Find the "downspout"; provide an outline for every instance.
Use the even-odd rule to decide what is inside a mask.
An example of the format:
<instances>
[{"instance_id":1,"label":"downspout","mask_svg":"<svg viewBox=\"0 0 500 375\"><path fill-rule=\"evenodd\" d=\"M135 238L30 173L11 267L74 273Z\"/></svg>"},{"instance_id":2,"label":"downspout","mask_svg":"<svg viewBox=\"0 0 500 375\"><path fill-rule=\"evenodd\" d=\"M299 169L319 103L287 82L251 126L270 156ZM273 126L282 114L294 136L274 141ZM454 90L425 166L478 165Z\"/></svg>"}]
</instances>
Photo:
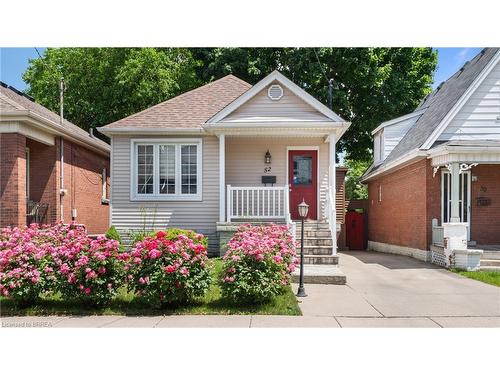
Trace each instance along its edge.
<instances>
[{"instance_id":1,"label":"downspout","mask_svg":"<svg viewBox=\"0 0 500 375\"><path fill-rule=\"evenodd\" d=\"M62 135L60 138L60 218L61 222L64 222L64 210L63 203L64 199L63 199L66 192L64 188L64 141ZM63 105L64 97L64 79L65 78L61 77L60 84L60 123L61 127L63 126L64 112L64 103Z\"/></svg>"}]
</instances>

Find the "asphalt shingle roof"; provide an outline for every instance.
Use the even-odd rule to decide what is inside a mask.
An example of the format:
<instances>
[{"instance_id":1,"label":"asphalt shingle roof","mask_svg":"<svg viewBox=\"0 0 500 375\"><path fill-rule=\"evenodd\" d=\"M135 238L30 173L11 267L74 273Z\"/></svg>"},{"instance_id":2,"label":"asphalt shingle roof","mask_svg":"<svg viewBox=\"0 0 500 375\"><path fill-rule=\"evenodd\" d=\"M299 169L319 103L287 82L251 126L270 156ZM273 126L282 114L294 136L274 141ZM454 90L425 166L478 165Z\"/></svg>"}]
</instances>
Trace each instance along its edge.
<instances>
[{"instance_id":1,"label":"asphalt shingle roof","mask_svg":"<svg viewBox=\"0 0 500 375\"><path fill-rule=\"evenodd\" d=\"M385 165L401 157L414 149L420 148L451 109L494 56L500 48L485 48L476 56L446 81L441 84L430 94L422 101L415 111L425 109L425 111L383 162L379 165L371 167L365 174L371 173Z\"/></svg>"},{"instance_id":2,"label":"asphalt shingle roof","mask_svg":"<svg viewBox=\"0 0 500 375\"><path fill-rule=\"evenodd\" d=\"M56 126L60 126L60 116L40 104L37 103L28 97L2 82L0 85L0 114L22 112L28 111L29 112L37 115L51 122L55 123ZM72 136L90 145L109 151L110 147L107 143L97 138L91 136L88 132L76 125L64 119L62 127L67 131L71 132Z\"/></svg>"},{"instance_id":3,"label":"asphalt shingle roof","mask_svg":"<svg viewBox=\"0 0 500 375\"><path fill-rule=\"evenodd\" d=\"M250 89L252 85L232 75L228 75L220 79L180 95L137 113L107 125L102 128L106 129L127 128L200 128L205 122L237 98Z\"/></svg>"}]
</instances>

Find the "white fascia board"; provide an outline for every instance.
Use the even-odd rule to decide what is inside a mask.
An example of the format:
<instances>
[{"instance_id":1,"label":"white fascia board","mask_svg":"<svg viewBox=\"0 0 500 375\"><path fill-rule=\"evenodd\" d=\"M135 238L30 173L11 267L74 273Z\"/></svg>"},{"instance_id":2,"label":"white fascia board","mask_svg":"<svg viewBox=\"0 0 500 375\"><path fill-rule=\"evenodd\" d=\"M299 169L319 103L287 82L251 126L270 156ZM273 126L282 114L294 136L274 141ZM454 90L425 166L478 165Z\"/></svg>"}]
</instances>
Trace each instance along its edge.
<instances>
[{"instance_id":1,"label":"white fascia board","mask_svg":"<svg viewBox=\"0 0 500 375\"><path fill-rule=\"evenodd\" d=\"M427 152L429 160L435 157L449 154L453 154L470 153L477 154L500 153L500 146L459 146L447 145L443 145L436 148L432 149Z\"/></svg>"},{"instance_id":2,"label":"white fascia board","mask_svg":"<svg viewBox=\"0 0 500 375\"><path fill-rule=\"evenodd\" d=\"M427 150L431 148L434 143L442 133L471 96L488 75L492 71L496 65L500 60L500 50L499 50L469 87L462 96L455 104L452 108L446 115L440 123L429 137L423 144L420 149Z\"/></svg>"},{"instance_id":3,"label":"white fascia board","mask_svg":"<svg viewBox=\"0 0 500 375\"><path fill-rule=\"evenodd\" d=\"M178 134L186 135L187 134L195 134L206 133L205 129L201 128L169 128L165 127L155 128L128 127L116 128L98 127L97 130L102 133L107 135L124 134L157 134L155 135L167 134L171 135Z\"/></svg>"},{"instance_id":4,"label":"white fascia board","mask_svg":"<svg viewBox=\"0 0 500 375\"><path fill-rule=\"evenodd\" d=\"M379 176L387 173L395 171L404 167L418 160L427 156L427 152L416 149L399 158L378 169L374 173L370 173L367 175L362 177L361 180L362 183L365 183L377 176Z\"/></svg>"},{"instance_id":5,"label":"white fascia board","mask_svg":"<svg viewBox=\"0 0 500 375\"><path fill-rule=\"evenodd\" d=\"M414 117L419 116L423 114L427 108L423 108L423 109L404 115L387 121L382 123L370 133L373 135L375 134L380 130L388 126L393 125L405 120L410 119Z\"/></svg>"},{"instance_id":6,"label":"white fascia board","mask_svg":"<svg viewBox=\"0 0 500 375\"><path fill-rule=\"evenodd\" d=\"M317 110L324 115L336 122L347 122L316 99L287 78L282 74L275 70L256 84L251 88L207 121L206 125L217 123L227 116L253 97L271 83L276 80L282 84L293 93Z\"/></svg>"}]
</instances>

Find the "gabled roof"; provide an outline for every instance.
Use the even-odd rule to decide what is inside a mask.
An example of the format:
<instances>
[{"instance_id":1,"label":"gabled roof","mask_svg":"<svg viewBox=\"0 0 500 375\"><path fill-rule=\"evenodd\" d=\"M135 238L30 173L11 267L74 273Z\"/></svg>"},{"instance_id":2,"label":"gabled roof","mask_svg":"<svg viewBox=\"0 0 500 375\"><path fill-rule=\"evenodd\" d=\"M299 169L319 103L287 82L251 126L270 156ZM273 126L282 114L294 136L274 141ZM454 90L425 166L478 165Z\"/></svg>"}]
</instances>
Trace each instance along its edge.
<instances>
[{"instance_id":1,"label":"gabled roof","mask_svg":"<svg viewBox=\"0 0 500 375\"><path fill-rule=\"evenodd\" d=\"M420 148L428 139L441 122L485 68L488 64L495 56L499 52L499 48L486 48L435 90L423 105L427 107L424 113L389 155L386 160L389 162L416 148Z\"/></svg>"},{"instance_id":2,"label":"gabled roof","mask_svg":"<svg viewBox=\"0 0 500 375\"><path fill-rule=\"evenodd\" d=\"M60 123L60 116L41 105L35 102L32 98L10 86L0 81L0 116L30 116L36 119L50 124L50 128L57 132L64 132L68 137L73 138L83 143L96 147L109 153L110 147L107 143L95 137L93 137L86 131L71 122L64 120L62 126Z\"/></svg>"},{"instance_id":3,"label":"gabled roof","mask_svg":"<svg viewBox=\"0 0 500 375\"><path fill-rule=\"evenodd\" d=\"M128 129L134 128L139 129L155 129L162 128L185 129L201 129L205 122L251 88L250 84L232 75L228 75L222 78L163 102L137 113L100 128L99 130Z\"/></svg>"},{"instance_id":4,"label":"gabled roof","mask_svg":"<svg viewBox=\"0 0 500 375\"><path fill-rule=\"evenodd\" d=\"M491 68L494 63L500 59L500 48L485 48L476 56L471 61L466 63L463 67L447 80L441 84L421 102L414 112L423 112L421 116L382 163L371 167L365 172L364 179L367 178L378 170L390 168L394 166L399 165L398 160L404 160L405 156L423 149L428 149L432 147L448 117L461 105L471 92L474 87L484 79L486 71Z\"/></svg>"},{"instance_id":5,"label":"gabled roof","mask_svg":"<svg viewBox=\"0 0 500 375\"><path fill-rule=\"evenodd\" d=\"M293 93L319 112L334 122L347 123L347 122L304 90L298 86L279 72L275 70L256 84L251 88L207 121L207 125L215 124L219 122L252 98L270 84L276 81L283 85Z\"/></svg>"}]
</instances>

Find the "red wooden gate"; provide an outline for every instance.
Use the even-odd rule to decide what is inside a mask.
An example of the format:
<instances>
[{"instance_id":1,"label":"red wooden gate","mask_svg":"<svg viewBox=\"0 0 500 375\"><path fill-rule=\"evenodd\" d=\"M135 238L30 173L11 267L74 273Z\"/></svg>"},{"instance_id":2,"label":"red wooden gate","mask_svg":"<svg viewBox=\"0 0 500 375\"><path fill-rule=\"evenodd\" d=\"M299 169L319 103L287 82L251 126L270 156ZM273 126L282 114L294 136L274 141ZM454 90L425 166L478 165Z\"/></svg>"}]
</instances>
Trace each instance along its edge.
<instances>
[{"instance_id":1,"label":"red wooden gate","mask_svg":"<svg viewBox=\"0 0 500 375\"><path fill-rule=\"evenodd\" d=\"M345 217L346 223L346 237L347 247L351 250L365 250L365 215L357 212L347 212Z\"/></svg>"}]
</instances>

